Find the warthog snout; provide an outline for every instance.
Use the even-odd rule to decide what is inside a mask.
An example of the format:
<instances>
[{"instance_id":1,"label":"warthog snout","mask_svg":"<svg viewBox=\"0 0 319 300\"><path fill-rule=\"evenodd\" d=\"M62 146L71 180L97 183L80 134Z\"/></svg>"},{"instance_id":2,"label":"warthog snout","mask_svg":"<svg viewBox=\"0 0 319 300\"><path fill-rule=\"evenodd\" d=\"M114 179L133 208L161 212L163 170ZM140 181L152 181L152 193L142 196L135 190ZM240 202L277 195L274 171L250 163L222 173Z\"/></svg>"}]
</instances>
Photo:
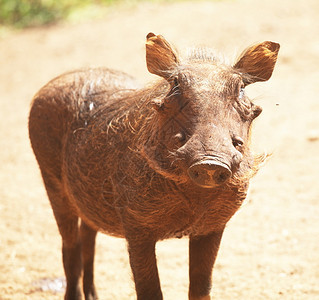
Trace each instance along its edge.
<instances>
[{"instance_id":1,"label":"warthog snout","mask_svg":"<svg viewBox=\"0 0 319 300\"><path fill-rule=\"evenodd\" d=\"M198 185L202 187L208 188L212 188L216 186L224 183L231 177L232 173L229 167L225 164L221 162L211 159L207 159L201 161L194 164L188 169L188 173L191 179Z\"/></svg>"}]
</instances>

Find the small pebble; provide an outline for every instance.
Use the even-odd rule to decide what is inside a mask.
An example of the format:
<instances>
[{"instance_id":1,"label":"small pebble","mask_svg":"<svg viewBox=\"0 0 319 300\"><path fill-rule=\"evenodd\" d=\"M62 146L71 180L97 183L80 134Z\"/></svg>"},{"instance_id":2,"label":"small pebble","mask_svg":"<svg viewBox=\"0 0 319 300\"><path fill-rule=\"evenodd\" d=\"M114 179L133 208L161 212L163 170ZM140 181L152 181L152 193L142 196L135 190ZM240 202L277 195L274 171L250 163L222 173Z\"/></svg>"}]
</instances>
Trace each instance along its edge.
<instances>
[{"instance_id":1,"label":"small pebble","mask_svg":"<svg viewBox=\"0 0 319 300\"><path fill-rule=\"evenodd\" d=\"M317 131L312 131L314 132L310 132L307 136L307 140L310 142L315 142L319 140L319 132Z\"/></svg>"}]
</instances>

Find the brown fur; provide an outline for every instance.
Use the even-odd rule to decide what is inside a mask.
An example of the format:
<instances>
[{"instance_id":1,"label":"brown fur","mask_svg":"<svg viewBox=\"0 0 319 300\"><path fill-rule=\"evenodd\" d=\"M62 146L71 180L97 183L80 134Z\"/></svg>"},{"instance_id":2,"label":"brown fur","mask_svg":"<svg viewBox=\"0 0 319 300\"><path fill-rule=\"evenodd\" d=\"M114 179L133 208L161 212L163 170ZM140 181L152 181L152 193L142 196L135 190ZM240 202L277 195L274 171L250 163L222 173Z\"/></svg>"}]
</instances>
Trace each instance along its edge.
<instances>
[{"instance_id":1,"label":"brown fur","mask_svg":"<svg viewBox=\"0 0 319 300\"><path fill-rule=\"evenodd\" d=\"M275 43L267 41L266 42L249 47L242 55L236 64L234 68L241 69L246 73L251 74L251 83L258 81L265 81L269 79L272 75L272 71L275 65L280 47L278 43Z\"/></svg>"},{"instance_id":2,"label":"brown fur","mask_svg":"<svg viewBox=\"0 0 319 300\"><path fill-rule=\"evenodd\" d=\"M166 78L168 74L167 70L176 67L179 61L177 54L171 47L171 46L163 37L159 35L157 36L152 33L147 34L146 51L146 58L148 70L152 73Z\"/></svg>"},{"instance_id":3,"label":"brown fur","mask_svg":"<svg viewBox=\"0 0 319 300\"><path fill-rule=\"evenodd\" d=\"M138 299L162 299L155 254L155 245L158 240L186 235L190 237L190 299L209 299L212 269L225 225L245 198L249 180L256 172L261 159L254 159L249 150L250 124L262 110L252 103L243 93L246 78L256 77L256 74L267 74L260 81L271 75L278 49L270 42L266 43L268 52L261 51L258 45L247 50L235 67L227 66L213 57L209 59L191 58L182 64L176 53L162 36L148 34L146 58L149 71L164 78L156 84L141 89L131 77L123 73L106 69L91 69L67 73L51 81L38 92L33 100L29 120L29 130L31 142L63 241L63 260L67 281L66 299L81 299L80 279L83 272L83 292L86 299L96 299L93 276L94 244L96 232L100 231L127 239L130 259ZM194 183L187 174L188 168L206 156L230 167L232 175L228 181L213 188L204 188ZM78 217L83 224L78 229ZM248 64L252 59L254 66Z\"/></svg>"}]
</instances>

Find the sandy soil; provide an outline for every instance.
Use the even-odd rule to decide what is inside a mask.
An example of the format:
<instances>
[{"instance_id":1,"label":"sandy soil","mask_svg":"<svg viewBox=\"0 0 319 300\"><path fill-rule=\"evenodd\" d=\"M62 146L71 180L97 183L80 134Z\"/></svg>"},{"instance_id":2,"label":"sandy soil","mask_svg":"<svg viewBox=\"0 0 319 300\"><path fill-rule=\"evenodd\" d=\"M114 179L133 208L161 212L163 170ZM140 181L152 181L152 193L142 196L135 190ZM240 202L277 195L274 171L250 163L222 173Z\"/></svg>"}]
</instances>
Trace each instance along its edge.
<instances>
[{"instance_id":1,"label":"sandy soil","mask_svg":"<svg viewBox=\"0 0 319 300\"><path fill-rule=\"evenodd\" d=\"M319 152L319 2L315 0L270 0L266 1L238 0L214 2L192 2L169 4L145 4L132 8L113 9L104 19L74 24L67 24L6 34L0 40L0 215L0 299L62 299L63 293L46 290L41 280L63 277L60 248L61 242L34 157L29 144L27 129L27 119L30 102L34 93L51 78L67 70L90 66L107 66L134 74L143 82L155 79L147 73L144 58L144 40L147 32L161 33L181 50L194 45L206 45L217 49L232 59L244 48L258 41L273 40L281 43L280 57L271 81L250 87L248 92L264 110L254 127L253 144L256 151L272 151L273 156L253 181L249 201L231 220L225 233L214 272L213 299L319 299L319 189L318 184ZM101 299L134 299L134 290L124 240L98 235L96 273L97 288ZM159 268L165 299L187 299L188 274L187 267L187 239L165 241L158 244Z\"/></svg>"}]
</instances>

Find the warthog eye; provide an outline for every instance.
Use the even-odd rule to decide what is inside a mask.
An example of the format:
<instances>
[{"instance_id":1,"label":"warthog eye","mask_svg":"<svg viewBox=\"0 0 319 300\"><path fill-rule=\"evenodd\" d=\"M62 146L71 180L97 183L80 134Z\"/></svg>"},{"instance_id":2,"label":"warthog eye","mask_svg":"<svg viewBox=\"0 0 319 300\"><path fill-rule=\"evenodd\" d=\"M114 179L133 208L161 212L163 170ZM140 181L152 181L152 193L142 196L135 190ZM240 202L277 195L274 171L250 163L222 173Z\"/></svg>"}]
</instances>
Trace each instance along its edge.
<instances>
[{"instance_id":1,"label":"warthog eye","mask_svg":"<svg viewBox=\"0 0 319 300\"><path fill-rule=\"evenodd\" d=\"M244 142L242 138L238 136L233 136L232 139L233 146L238 150L244 145Z\"/></svg>"},{"instance_id":2,"label":"warthog eye","mask_svg":"<svg viewBox=\"0 0 319 300\"><path fill-rule=\"evenodd\" d=\"M184 132L182 131L178 133L174 136L174 139L179 143L184 143L186 139L186 136Z\"/></svg>"}]
</instances>

